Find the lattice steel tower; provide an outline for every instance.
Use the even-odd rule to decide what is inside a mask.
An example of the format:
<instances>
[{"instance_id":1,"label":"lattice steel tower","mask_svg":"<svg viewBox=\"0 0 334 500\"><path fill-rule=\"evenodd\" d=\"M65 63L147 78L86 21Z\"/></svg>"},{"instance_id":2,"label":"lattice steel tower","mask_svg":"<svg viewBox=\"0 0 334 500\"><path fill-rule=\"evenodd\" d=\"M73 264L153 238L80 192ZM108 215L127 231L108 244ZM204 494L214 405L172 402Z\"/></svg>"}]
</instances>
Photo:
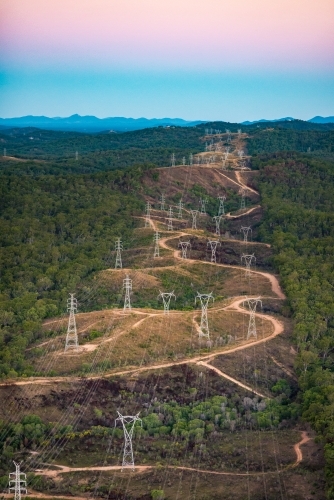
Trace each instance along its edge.
<instances>
[{"instance_id":1,"label":"lattice steel tower","mask_svg":"<svg viewBox=\"0 0 334 500\"><path fill-rule=\"evenodd\" d=\"M215 233L217 234L215 235L220 235L220 227L221 219L224 217L221 215L217 215L219 216L214 216L213 219L215 223L216 227Z\"/></svg>"},{"instance_id":2,"label":"lattice steel tower","mask_svg":"<svg viewBox=\"0 0 334 500\"><path fill-rule=\"evenodd\" d=\"M21 472L20 471L20 466L21 464L14 461L13 462L16 468L15 472L9 474L9 494L14 493L14 500L21 500L21 495L23 494L27 494L27 490L26 486L27 486L26 474Z\"/></svg>"},{"instance_id":3,"label":"lattice steel tower","mask_svg":"<svg viewBox=\"0 0 334 500\"><path fill-rule=\"evenodd\" d=\"M200 213L196 210L190 210L190 212L192 216L192 229L197 229L197 215Z\"/></svg>"},{"instance_id":4,"label":"lattice steel tower","mask_svg":"<svg viewBox=\"0 0 334 500\"><path fill-rule=\"evenodd\" d=\"M197 291L197 295L195 299L195 304L198 298L199 299L201 303L202 312L201 316L201 320L199 336L202 337L210 338L210 334L209 330L207 313L208 305L208 304L211 299L214 301L214 299L212 295L212 293L208 294L199 294Z\"/></svg>"},{"instance_id":5,"label":"lattice steel tower","mask_svg":"<svg viewBox=\"0 0 334 500\"><path fill-rule=\"evenodd\" d=\"M218 197L219 203L218 216L223 215L225 215L225 211L224 202L226 201L226 197L225 195L221 195L219 196Z\"/></svg>"},{"instance_id":6,"label":"lattice steel tower","mask_svg":"<svg viewBox=\"0 0 334 500\"><path fill-rule=\"evenodd\" d=\"M151 205L149 201L146 202L145 211L145 227L150 227L150 221Z\"/></svg>"},{"instance_id":7,"label":"lattice steel tower","mask_svg":"<svg viewBox=\"0 0 334 500\"><path fill-rule=\"evenodd\" d=\"M182 253L181 255L183 259L187 259L187 251L190 247L191 249L191 245L190 241L179 241L179 242L178 246L181 247L181 251Z\"/></svg>"},{"instance_id":8,"label":"lattice steel tower","mask_svg":"<svg viewBox=\"0 0 334 500\"><path fill-rule=\"evenodd\" d=\"M201 214L206 214L206 204L208 203L208 199L206 198L201 198L200 201L201 210Z\"/></svg>"},{"instance_id":9,"label":"lattice steel tower","mask_svg":"<svg viewBox=\"0 0 334 500\"><path fill-rule=\"evenodd\" d=\"M131 303L130 296L132 289L132 279L129 278L129 275L126 275L126 277L123 281L123 289L125 289L125 294L124 307L124 311L129 310L131 310Z\"/></svg>"},{"instance_id":10,"label":"lattice steel tower","mask_svg":"<svg viewBox=\"0 0 334 500\"><path fill-rule=\"evenodd\" d=\"M69 312L69 319L67 332L65 344L65 351L71 349L78 350L78 338L76 325L75 314L77 311L77 300L74 296L74 294L69 294L70 296L67 301L67 309Z\"/></svg>"},{"instance_id":11,"label":"lattice steel tower","mask_svg":"<svg viewBox=\"0 0 334 500\"><path fill-rule=\"evenodd\" d=\"M172 153L171 158L171 167L174 167L175 165L175 155L176 154Z\"/></svg>"},{"instance_id":12,"label":"lattice steel tower","mask_svg":"<svg viewBox=\"0 0 334 500\"><path fill-rule=\"evenodd\" d=\"M241 226L241 228L240 230L243 234L244 238L244 242L247 243L248 241L248 235L249 233L252 234L252 230L250 226Z\"/></svg>"},{"instance_id":13,"label":"lattice steel tower","mask_svg":"<svg viewBox=\"0 0 334 500\"><path fill-rule=\"evenodd\" d=\"M154 244L154 258L159 257L159 245L160 235L158 231L156 231L153 238Z\"/></svg>"},{"instance_id":14,"label":"lattice steel tower","mask_svg":"<svg viewBox=\"0 0 334 500\"><path fill-rule=\"evenodd\" d=\"M167 229L170 231L174 230L173 229L173 209L171 205L167 213Z\"/></svg>"},{"instance_id":15,"label":"lattice steel tower","mask_svg":"<svg viewBox=\"0 0 334 500\"><path fill-rule=\"evenodd\" d=\"M193 164L193 155L191 152L189 155L189 165L192 166Z\"/></svg>"},{"instance_id":16,"label":"lattice steel tower","mask_svg":"<svg viewBox=\"0 0 334 500\"><path fill-rule=\"evenodd\" d=\"M247 341L250 337L254 336L257 340L257 334L255 317L257 305L260 303L262 309L262 302L259 296L258 298L252 299L247 299L249 309L250 313L250 317L247 336Z\"/></svg>"},{"instance_id":17,"label":"lattice steel tower","mask_svg":"<svg viewBox=\"0 0 334 500\"><path fill-rule=\"evenodd\" d=\"M250 269L253 262L255 263L256 261L254 254L248 254L250 255L244 254L242 254L241 259L241 263L245 262L246 271L245 275L247 276L245 277L250 277L251 274Z\"/></svg>"},{"instance_id":18,"label":"lattice steel tower","mask_svg":"<svg viewBox=\"0 0 334 500\"><path fill-rule=\"evenodd\" d=\"M115 265L115 269L118 268L122 268L122 263L121 252L123 249L123 245L121 239L122 238L117 238L116 242L115 243L116 258Z\"/></svg>"},{"instance_id":19,"label":"lattice steel tower","mask_svg":"<svg viewBox=\"0 0 334 500\"><path fill-rule=\"evenodd\" d=\"M135 467L133 454L132 439L135 425L139 420L142 427L142 421L139 417L139 412L134 416L122 416L117 410L118 416L115 422L115 426L117 425L117 421L120 421L122 423L124 435L124 448L123 455L122 468L130 468L134 471Z\"/></svg>"},{"instance_id":20,"label":"lattice steel tower","mask_svg":"<svg viewBox=\"0 0 334 500\"><path fill-rule=\"evenodd\" d=\"M206 245L211 247L211 262L216 263L216 252L217 246L221 244L220 241L216 240L209 240Z\"/></svg>"},{"instance_id":21,"label":"lattice steel tower","mask_svg":"<svg viewBox=\"0 0 334 500\"><path fill-rule=\"evenodd\" d=\"M184 207L182 200L182 198L181 198L177 206L178 210L178 218L182 219L182 211Z\"/></svg>"},{"instance_id":22,"label":"lattice steel tower","mask_svg":"<svg viewBox=\"0 0 334 500\"><path fill-rule=\"evenodd\" d=\"M158 299L161 297L163 301L164 307L164 313L165 315L169 314L169 310L171 298L172 298L173 296L176 301L176 297L173 290L173 292L161 292L160 290L160 293L158 297Z\"/></svg>"}]
</instances>

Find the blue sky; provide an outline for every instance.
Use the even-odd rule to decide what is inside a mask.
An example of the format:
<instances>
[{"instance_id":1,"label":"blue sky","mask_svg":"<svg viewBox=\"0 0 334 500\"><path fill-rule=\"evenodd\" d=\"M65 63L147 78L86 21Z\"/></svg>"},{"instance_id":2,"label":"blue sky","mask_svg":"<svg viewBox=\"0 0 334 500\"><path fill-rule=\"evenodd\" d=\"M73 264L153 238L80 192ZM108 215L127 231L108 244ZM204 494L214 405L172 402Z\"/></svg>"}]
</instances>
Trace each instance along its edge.
<instances>
[{"instance_id":1,"label":"blue sky","mask_svg":"<svg viewBox=\"0 0 334 500\"><path fill-rule=\"evenodd\" d=\"M83 115L141 117L178 117L189 119L240 121L289 116L307 120L315 115L334 116L334 29L333 0L252 0L240 0L236 3L219 0L196 1L184 0L72 0L29 0L2 0L0 7L0 41L2 48L0 59L0 117L10 117L27 115L66 116L77 113Z\"/></svg>"}]
</instances>

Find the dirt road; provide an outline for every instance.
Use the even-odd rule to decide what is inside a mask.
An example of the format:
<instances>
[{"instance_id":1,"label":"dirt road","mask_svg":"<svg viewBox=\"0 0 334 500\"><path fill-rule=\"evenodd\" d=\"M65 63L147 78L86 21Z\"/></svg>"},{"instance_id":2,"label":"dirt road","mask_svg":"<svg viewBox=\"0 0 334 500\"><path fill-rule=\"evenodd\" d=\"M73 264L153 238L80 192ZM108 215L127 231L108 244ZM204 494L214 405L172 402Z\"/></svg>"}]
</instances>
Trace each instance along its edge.
<instances>
[{"instance_id":1,"label":"dirt road","mask_svg":"<svg viewBox=\"0 0 334 500\"><path fill-rule=\"evenodd\" d=\"M198 473L208 474L238 476L258 476L264 474L271 474L282 473L292 467L296 467L303 461L303 455L301 450L301 446L309 441L310 441L306 431L301 432L302 439L293 446L296 456L296 460L293 464L289 465L283 469L261 473L257 472L247 472L241 473L206 470L189 467L167 465L166 468L179 470L192 471ZM79 468L65 466L56 464L52 466L59 468L55 470L47 470L49 469L41 470L37 469L34 473L54 478L61 474L68 473L88 471L120 471L123 469L121 465L94 466L88 467L77 467ZM136 465L134 472L137 473L142 473L162 466L148 465ZM130 467L128 470L133 471ZM61 497L65 499L69 497ZM48 499L48 496L44 497ZM77 497L71 497L75 499Z\"/></svg>"}]
</instances>

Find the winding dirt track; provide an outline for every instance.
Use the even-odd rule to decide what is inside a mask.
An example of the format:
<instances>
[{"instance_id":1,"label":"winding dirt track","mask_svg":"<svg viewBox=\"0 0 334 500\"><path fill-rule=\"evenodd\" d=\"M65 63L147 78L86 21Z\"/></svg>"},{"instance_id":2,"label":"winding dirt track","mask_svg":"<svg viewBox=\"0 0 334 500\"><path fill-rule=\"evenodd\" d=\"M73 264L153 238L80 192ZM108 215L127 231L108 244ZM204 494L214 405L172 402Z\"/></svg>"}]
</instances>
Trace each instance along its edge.
<instances>
[{"instance_id":1,"label":"winding dirt track","mask_svg":"<svg viewBox=\"0 0 334 500\"><path fill-rule=\"evenodd\" d=\"M255 190L244 183L241 177L241 175L240 171L236 171L236 177L239 183L243 188L252 192L255 194L259 195L258 191Z\"/></svg>"},{"instance_id":2,"label":"winding dirt track","mask_svg":"<svg viewBox=\"0 0 334 500\"><path fill-rule=\"evenodd\" d=\"M168 250L173 251L173 257L180 260L184 262L197 263L222 267L238 269L240 270L241 268L240 266L230 265L226 264L214 263L207 261L201 261L193 259L182 259L180 251L168 246L166 242L177 237L175 235L167 237L160 239L159 243L161 247ZM273 292L281 299L285 299L286 297L282 291L277 278L273 275L269 273L264 272L255 270L250 270L251 273L261 275L270 281ZM178 235L181 236L193 236L192 234L184 232L179 232Z\"/></svg>"},{"instance_id":3,"label":"winding dirt track","mask_svg":"<svg viewBox=\"0 0 334 500\"><path fill-rule=\"evenodd\" d=\"M311 440L306 431L302 431L301 436L302 434L302 438L301 441L300 441L294 445L294 449L296 454L296 462L291 466L294 467L298 466L301 462L303 458L301 447L304 443L305 444Z\"/></svg>"},{"instance_id":4,"label":"winding dirt track","mask_svg":"<svg viewBox=\"0 0 334 500\"><path fill-rule=\"evenodd\" d=\"M307 443L311 438L307 435L306 431L302 431L301 434L302 439L293 446L296 456L296 460L293 464L289 465L283 469L273 471L261 472L247 472L241 473L206 470L198 469L190 467L176 466L167 465L166 467L170 469L190 471L198 473L231 476L257 476L265 474L276 474L277 472L282 473L287 469L297 467L301 462L303 458L301 447L302 445ZM47 470L49 469L41 470L37 469L35 473L49 477L54 478L61 474L68 473L88 471L121 471L123 468L119 465L81 467L75 468L57 464L53 464L53 467L59 468L55 470ZM134 472L141 473L154 469L161 466L147 465L136 465Z\"/></svg>"}]
</instances>

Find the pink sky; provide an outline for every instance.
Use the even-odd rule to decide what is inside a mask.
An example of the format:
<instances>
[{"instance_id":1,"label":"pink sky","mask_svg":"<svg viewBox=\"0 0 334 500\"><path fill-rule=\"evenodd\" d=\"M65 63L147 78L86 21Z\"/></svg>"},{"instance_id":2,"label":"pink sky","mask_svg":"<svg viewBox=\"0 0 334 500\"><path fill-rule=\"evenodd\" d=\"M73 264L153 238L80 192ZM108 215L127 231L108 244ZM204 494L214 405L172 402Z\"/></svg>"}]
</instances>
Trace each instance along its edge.
<instances>
[{"instance_id":1,"label":"pink sky","mask_svg":"<svg viewBox=\"0 0 334 500\"><path fill-rule=\"evenodd\" d=\"M97 68L112 65L119 67L172 68L217 69L258 68L298 70L334 69L334 0L192 0L0 0L2 61L8 64L29 67L72 65L85 67L92 65Z\"/></svg>"}]
</instances>

